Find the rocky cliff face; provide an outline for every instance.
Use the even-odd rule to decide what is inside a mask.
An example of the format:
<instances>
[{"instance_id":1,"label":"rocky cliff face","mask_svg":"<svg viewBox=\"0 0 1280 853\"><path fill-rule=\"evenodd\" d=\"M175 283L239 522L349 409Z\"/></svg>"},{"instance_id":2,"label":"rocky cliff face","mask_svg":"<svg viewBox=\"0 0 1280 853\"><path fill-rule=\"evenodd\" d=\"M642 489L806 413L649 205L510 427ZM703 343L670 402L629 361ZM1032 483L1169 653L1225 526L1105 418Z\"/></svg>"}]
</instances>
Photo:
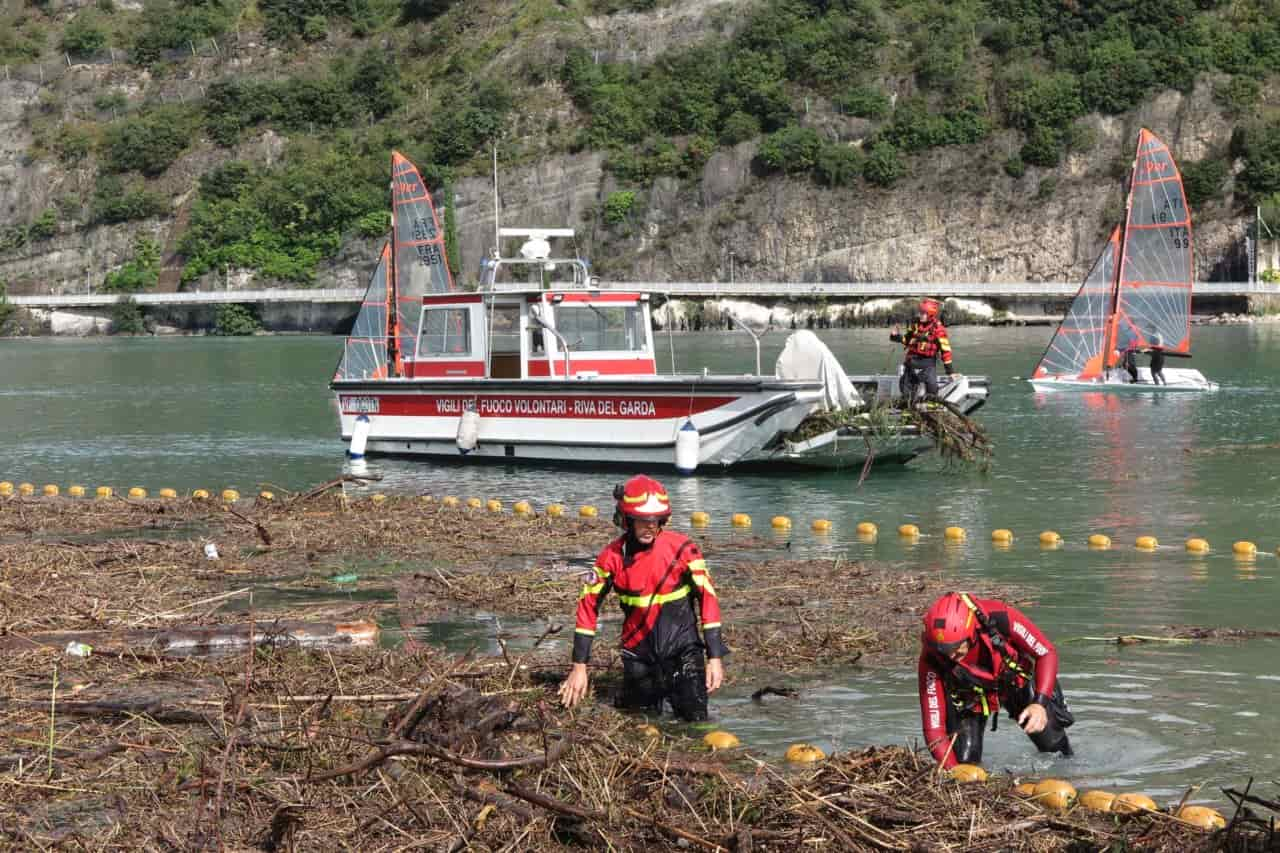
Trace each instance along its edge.
<instances>
[{"instance_id":1,"label":"rocky cliff face","mask_svg":"<svg viewBox=\"0 0 1280 853\"><path fill-rule=\"evenodd\" d=\"M902 281L1076 281L1085 274L1113 222L1122 214L1121 175L1130 160L1138 127L1147 126L1163 137L1182 162L1225 151L1231 127L1213 103L1209 81L1189 93L1163 92L1131 116L1088 118L1097 135L1095 145L1053 170L1031 168L1018 180L1007 176L1000 166L1023 140L1008 132L973 146L935 149L909 160L910 175L889 191L864 185L831 191L806 180L757 174L754 142L716 152L696 181L660 178L648 187L622 187L603 169L604 155L589 152L540 158L532 165L502 169L501 224L578 228L578 247L604 279L662 282L679 280ZM78 292L127 259L136 232L144 231L171 248L184 221L181 211L202 171L230 154L206 148L184 156L160 182L173 201L173 215L149 222L71 229L0 255L0 277L15 292ZM10 222L26 223L65 195L87 198L93 186L93 173L30 155L32 140L24 116L91 90L105 71L89 69L46 84L0 79L0 205ZM642 62L650 53L724 26L735 0L697 0L649 13L587 20L595 39L613 53L632 51ZM1246 224L1229 198L1194 213L1199 278L1243 278L1242 247ZM455 195L463 277L474 280L479 262L494 242L492 188L487 177L457 181ZM378 241L352 240L317 275L316 286L362 286L372 268ZM639 190L630 222L606 227L600 212L611 191ZM237 155L267 163L281 154L281 140L269 131L246 143ZM837 127L816 115L812 124L857 144L870 125L856 120ZM252 275L199 282L201 288L265 286ZM167 257L171 274L182 259ZM561 112L572 113L561 93Z\"/></svg>"}]
</instances>

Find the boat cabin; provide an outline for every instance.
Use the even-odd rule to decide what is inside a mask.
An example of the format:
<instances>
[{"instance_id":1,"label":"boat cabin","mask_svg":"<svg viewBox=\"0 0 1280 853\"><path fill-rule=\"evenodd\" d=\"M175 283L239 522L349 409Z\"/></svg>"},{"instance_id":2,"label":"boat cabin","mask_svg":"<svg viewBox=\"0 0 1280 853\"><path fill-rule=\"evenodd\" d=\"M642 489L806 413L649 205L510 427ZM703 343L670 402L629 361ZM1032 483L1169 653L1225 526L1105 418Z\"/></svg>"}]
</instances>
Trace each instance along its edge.
<instances>
[{"instance_id":1,"label":"boat cabin","mask_svg":"<svg viewBox=\"0 0 1280 853\"><path fill-rule=\"evenodd\" d=\"M502 229L502 236L528 236L519 258L494 257L485 261L479 291L424 296L416 357L404 361L405 378L478 378L510 380L564 378L588 379L603 376L654 376L656 372L648 293L600 290L582 259L550 258L546 237L573 235L570 229Z\"/></svg>"}]
</instances>

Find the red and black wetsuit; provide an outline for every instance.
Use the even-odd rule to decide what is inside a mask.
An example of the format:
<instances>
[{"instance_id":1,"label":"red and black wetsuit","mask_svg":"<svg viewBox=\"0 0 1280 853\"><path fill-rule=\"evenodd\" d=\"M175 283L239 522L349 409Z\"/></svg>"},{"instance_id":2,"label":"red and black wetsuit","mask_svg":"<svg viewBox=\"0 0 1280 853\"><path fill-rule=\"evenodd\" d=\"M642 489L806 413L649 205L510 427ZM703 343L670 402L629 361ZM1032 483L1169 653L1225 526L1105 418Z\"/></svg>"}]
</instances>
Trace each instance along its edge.
<instances>
[{"instance_id":1,"label":"red and black wetsuit","mask_svg":"<svg viewBox=\"0 0 1280 853\"><path fill-rule=\"evenodd\" d=\"M613 541L598 555L591 581L584 585L578 602L572 662L587 663L597 627L600 604L611 589L616 590L624 617L621 633L624 678L622 704L626 707L660 710L664 698L669 698L677 714L691 720L706 719L705 658L723 658L728 651L721 638L721 621L718 599L699 546L683 534L662 529L649 547L640 546L628 533ZM701 635L695 602L700 606Z\"/></svg>"},{"instance_id":2,"label":"red and black wetsuit","mask_svg":"<svg viewBox=\"0 0 1280 853\"><path fill-rule=\"evenodd\" d=\"M919 694L925 743L945 770L958 763L979 763L986 719L997 713L1002 701L1011 717L1015 718L1033 701L1045 706L1048 721L1045 730L1030 737L1040 751L1071 753L1064 729L1073 722L1057 682L1058 660L1056 649L1040 629L1019 610L999 600L973 598L973 603L1000 639L995 641L981 625L966 657L955 663L929 650L922 651L918 664Z\"/></svg>"},{"instance_id":3,"label":"red and black wetsuit","mask_svg":"<svg viewBox=\"0 0 1280 853\"><path fill-rule=\"evenodd\" d=\"M936 359L940 355L948 376L953 372L951 348L946 327L935 317L923 323L917 322L910 323L903 334L890 334L890 340L902 343L906 350L904 361L904 372L900 385L903 395L909 400L913 397L915 387L923 380L928 396L936 398L938 390Z\"/></svg>"}]
</instances>

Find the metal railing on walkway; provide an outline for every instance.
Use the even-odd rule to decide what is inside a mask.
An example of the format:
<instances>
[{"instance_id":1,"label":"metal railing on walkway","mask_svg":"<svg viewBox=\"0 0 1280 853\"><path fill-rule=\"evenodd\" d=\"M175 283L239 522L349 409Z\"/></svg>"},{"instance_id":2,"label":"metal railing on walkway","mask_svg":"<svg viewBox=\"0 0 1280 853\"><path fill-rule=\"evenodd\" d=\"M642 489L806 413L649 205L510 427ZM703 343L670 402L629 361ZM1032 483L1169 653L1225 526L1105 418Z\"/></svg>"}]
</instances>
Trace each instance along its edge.
<instances>
[{"instance_id":1,"label":"metal railing on walkway","mask_svg":"<svg viewBox=\"0 0 1280 853\"><path fill-rule=\"evenodd\" d=\"M1061 299L1071 297L1080 286L1076 283L901 283L877 282L639 282L601 281L600 289L652 292L677 297L730 297L814 299L822 297L907 298L926 296L968 298L1038 298ZM128 295L139 305L187 305L244 303L359 303L365 290L353 288L317 288L313 289L277 289L198 291L171 293L140 293ZM114 293L9 296L8 301L14 305L36 308L81 308L114 305L124 296ZM1280 295L1280 285L1260 282L1196 283L1196 296Z\"/></svg>"}]
</instances>

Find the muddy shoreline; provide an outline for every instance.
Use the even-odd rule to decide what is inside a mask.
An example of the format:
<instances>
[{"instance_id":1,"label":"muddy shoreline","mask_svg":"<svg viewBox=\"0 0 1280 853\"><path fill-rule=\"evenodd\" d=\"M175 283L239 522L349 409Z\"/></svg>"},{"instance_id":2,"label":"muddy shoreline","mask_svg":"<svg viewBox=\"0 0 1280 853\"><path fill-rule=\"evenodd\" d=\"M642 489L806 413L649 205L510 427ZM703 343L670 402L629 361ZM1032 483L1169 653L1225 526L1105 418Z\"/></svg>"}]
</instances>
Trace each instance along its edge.
<instances>
[{"instance_id":1,"label":"muddy shoreline","mask_svg":"<svg viewBox=\"0 0 1280 853\"><path fill-rule=\"evenodd\" d=\"M1132 849L1171 850L1250 848L1247 823L1211 837L1166 815L1052 814L1011 794L1012 778L965 786L937 776L927 758L898 747L842 754L803 770L763 761L747 747L709 754L695 731L676 726L655 735L604 701L617 663L610 649L618 622L604 623L594 660L598 699L569 713L554 702L582 572L615 531L603 520L458 509L421 497L347 500L336 483L304 494L238 502L0 498L0 718L7 736L0 750L0 835L16 847L358 849L675 849L1094 849L1125 842ZM847 665L903 666L913 660L919 611L948 586L945 576L904 565L787 558L773 541L725 541L702 539L723 605L731 684L788 686ZM420 639L431 622L478 609L531 621L540 633L533 643L501 645L501 655L455 654ZM244 637L218 655L176 653L173 636ZM384 644L361 644L352 625L382 625ZM1028 603L1020 590L984 588L972 591ZM67 653L78 636L93 648L86 657ZM321 637L302 645L299 624Z\"/></svg>"}]
</instances>

